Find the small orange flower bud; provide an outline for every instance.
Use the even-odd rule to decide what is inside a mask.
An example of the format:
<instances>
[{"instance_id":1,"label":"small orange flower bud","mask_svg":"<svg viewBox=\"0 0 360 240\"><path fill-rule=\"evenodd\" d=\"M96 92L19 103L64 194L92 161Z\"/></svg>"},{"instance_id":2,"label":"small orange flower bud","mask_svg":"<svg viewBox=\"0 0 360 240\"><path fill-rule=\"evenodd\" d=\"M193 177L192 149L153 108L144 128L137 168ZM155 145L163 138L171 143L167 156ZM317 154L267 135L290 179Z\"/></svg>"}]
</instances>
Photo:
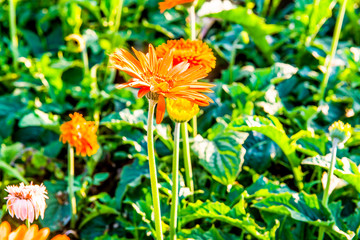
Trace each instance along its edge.
<instances>
[{"instance_id":1,"label":"small orange flower bud","mask_svg":"<svg viewBox=\"0 0 360 240\"><path fill-rule=\"evenodd\" d=\"M97 137L96 133L97 131L97 127L94 122L90 121L86 121L81 114L75 112L74 114L70 114L71 120L61 125L60 130L61 131L60 140L64 143L68 142L70 145L76 149L76 154L84 156L91 156L95 154L98 150L99 146L97 142Z\"/></svg>"}]
</instances>

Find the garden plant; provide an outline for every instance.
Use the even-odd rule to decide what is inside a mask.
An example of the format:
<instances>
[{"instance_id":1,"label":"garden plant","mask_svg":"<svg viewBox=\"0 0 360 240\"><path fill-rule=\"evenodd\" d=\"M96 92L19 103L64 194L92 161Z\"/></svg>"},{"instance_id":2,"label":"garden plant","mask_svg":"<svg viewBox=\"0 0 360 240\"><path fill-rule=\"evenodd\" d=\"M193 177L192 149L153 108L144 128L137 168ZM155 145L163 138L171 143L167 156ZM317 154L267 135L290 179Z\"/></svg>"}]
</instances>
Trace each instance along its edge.
<instances>
[{"instance_id":1,"label":"garden plant","mask_svg":"<svg viewBox=\"0 0 360 240\"><path fill-rule=\"evenodd\" d=\"M355 240L360 238L360 0L352 0L142 0L0 0L0 240L147 240L204 239L225 240L251 239L274 240Z\"/></svg>"}]
</instances>

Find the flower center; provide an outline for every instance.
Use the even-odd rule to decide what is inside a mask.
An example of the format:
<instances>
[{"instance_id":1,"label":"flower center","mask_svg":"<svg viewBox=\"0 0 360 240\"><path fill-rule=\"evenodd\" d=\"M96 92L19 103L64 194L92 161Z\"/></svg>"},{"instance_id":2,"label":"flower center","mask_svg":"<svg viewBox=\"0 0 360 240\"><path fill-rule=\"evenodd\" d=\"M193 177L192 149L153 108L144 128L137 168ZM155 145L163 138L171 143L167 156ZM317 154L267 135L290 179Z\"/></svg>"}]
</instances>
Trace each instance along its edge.
<instances>
[{"instance_id":1,"label":"flower center","mask_svg":"<svg viewBox=\"0 0 360 240\"><path fill-rule=\"evenodd\" d=\"M18 199L23 199L28 200L32 198L32 195L29 193L17 192L16 194L15 192L15 197L20 198Z\"/></svg>"}]
</instances>

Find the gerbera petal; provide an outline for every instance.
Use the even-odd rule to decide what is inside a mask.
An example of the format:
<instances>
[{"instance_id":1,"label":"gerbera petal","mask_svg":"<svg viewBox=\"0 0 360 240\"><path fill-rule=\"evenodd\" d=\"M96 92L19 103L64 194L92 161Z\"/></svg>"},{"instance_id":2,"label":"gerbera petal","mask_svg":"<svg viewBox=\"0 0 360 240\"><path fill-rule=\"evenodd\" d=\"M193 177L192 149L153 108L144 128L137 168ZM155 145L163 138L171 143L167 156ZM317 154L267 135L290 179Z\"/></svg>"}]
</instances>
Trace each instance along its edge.
<instances>
[{"instance_id":1,"label":"gerbera petal","mask_svg":"<svg viewBox=\"0 0 360 240\"><path fill-rule=\"evenodd\" d=\"M144 88L140 88L138 92L138 98L141 98L145 95L150 91L150 88L146 87L142 87Z\"/></svg>"},{"instance_id":2,"label":"gerbera petal","mask_svg":"<svg viewBox=\"0 0 360 240\"><path fill-rule=\"evenodd\" d=\"M157 57L156 52L152 44L149 44L149 59L150 69L152 72L156 72L154 71L157 70Z\"/></svg>"},{"instance_id":3,"label":"gerbera petal","mask_svg":"<svg viewBox=\"0 0 360 240\"><path fill-rule=\"evenodd\" d=\"M8 236L11 231L11 227L9 223L6 221L5 221L1 223L0 228L0 240L8 240Z\"/></svg>"},{"instance_id":4,"label":"gerbera petal","mask_svg":"<svg viewBox=\"0 0 360 240\"><path fill-rule=\"evenodd\" d=\"M159 97L157 105L156 119L156 123L159 124L162 122L165 112L166 106L164 97L161 95L159 95Z\"/></svg>"},{"instance_id":5,"label":"gerbera petal","mask_svg":"<svg viewBox=\"0 0 360 240\"><path fill-rule=\"evenodd\" d=\"M34 225L30 225L32 226L28 229L27 230L24 236L23 240L33 240L35 236L38 232L38 226L36 224L32 224ZM35 239L37 239L36 237Z\"/></svg>"},{"instance_id":6,"label":"gerbera petal","mask_svg":"<svg viewBox=\"0 0 360 240\"><path fill-rule=\"evenodd\" d=\"M165 10L170 9L177 5L193 2L195 0L165 0L164 2L160 2L159 5L160 12L163 13Z\"/></svg>"},{"instance_id":7,"label":"gerbera petal","mask_svg":"<svg viewBox=\"0 0 360 240\"><path fill-rule=\"evenodd\" d=\"M40 240L46 240L50 233L50 229L48 228L42 228L37 234L35 238L33 239Z\"/></svg>"},{"instance_id":8,"label":"gerbera petal","mask_svg":"<svg viewBox=\"0 0 360 240\"><path fill-rule=\"evenodd\" d=\"M23 240L25 234L27 230L27 227L24 225L19 226L14 232L13 232L9 234L9 236L8 240Z\"/></svg>"},{"instance_id":9,"label":"gerbera petal","mask_svg":"<svg viewBox=\"0 0 360 240\"><path fill-rule=\"evenodd\" d=\"M63 234L64 235L57 235L53 238L50 240L69 240L71 239L67 236Z\"/></svg>"}]
</instances>

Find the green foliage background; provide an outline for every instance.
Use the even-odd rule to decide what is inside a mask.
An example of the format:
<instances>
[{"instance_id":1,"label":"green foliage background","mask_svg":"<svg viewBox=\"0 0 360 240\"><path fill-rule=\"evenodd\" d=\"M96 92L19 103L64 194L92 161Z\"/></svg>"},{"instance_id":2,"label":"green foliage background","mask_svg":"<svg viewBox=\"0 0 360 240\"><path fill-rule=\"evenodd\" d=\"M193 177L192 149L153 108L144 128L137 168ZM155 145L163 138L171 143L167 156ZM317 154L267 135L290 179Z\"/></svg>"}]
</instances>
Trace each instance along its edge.
<instances>
[{"instance_id":1,"label":"green foliage background","mask_svg":"<svg viewBox=\"0 0 360 240\"><path fill-rule=\"evenodd\" d=\"M317 239L318 226L326 227L326 239L359 239L360 221L360 150L359 118L360 108L360 17L359 2L355 0L348 1L338 49L333 62L324 102L320 101L319 95L326 57L329 53L336 19L339 11L339 1L320 0L319 10L313 15L313 2L309 0L289 1L247 0L233 1L235 9L199 16L197 23L198 34L213 50L217 58L217 66L207 79L216 84L212 97L214 104L202 109L198 118L199 135L191 140L196 193L193 202L185 185L182 158L180 157L181 174L179 239ZM133 89L116 89L115 84L125 82L129 77L109 69L108 55L116 48L136 49L146 51L149 43L156 46L174 38L188 38L190 33L186 9L180 6L160 14L157 0L57 0L17 1L16 11L19 63L14 65L10 33L9 8L8 1L0 0L0 188L20 182L44 183L50 193L45 218L37 223L51 229L53 234L69 231L70 210L68 201L66 177L67 149L59 140L59 125L69 119L68 114L76 111L99 123L98 141L102 148L92 157L77 157L75 187L78 207L77 226L71 238L104 240L129 239L153 239L154 229L146 145L147 101L136 97L137 91ZM173 124L167 116L162 124L156 125L155 136L156 159L159 172L162 216L165 234L168 234L171 194L171 160L173 145L172 135ZM347 122L354 127L351 139L339 150L335 175L345 181L331 194L329 207L321 205L323 190L321 179L328 162L331 145L327 135L329 125L338 119ZM87 49L83 54L74 51L77 47L75 42L65 41L65 37L73 33L82 35ZM4 198L7 192L0 191L0 217L16 226L21 223L7 215ZM206 2L199 0L197 10Z\"/></svg>"}]
</instances>

